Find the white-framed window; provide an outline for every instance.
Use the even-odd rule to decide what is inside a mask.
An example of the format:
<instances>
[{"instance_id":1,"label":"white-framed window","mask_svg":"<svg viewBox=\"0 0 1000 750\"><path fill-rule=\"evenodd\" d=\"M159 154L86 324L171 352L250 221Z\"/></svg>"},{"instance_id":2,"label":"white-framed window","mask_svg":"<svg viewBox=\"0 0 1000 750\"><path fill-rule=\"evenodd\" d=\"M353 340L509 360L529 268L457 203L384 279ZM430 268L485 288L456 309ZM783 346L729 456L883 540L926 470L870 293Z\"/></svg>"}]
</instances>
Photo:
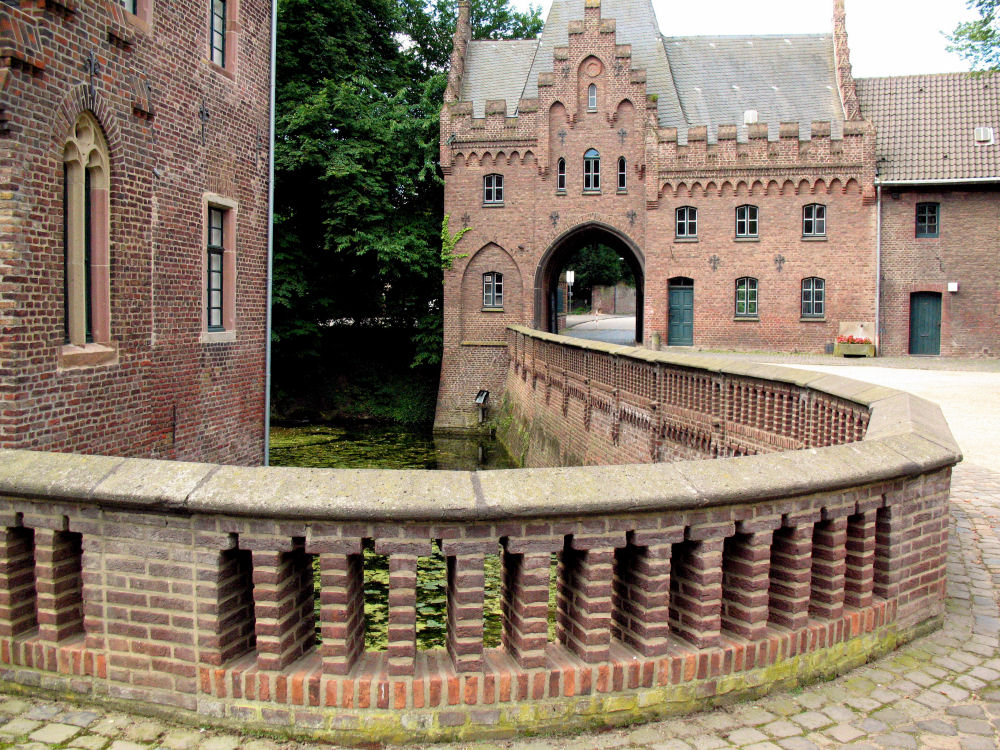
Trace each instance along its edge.
<instances>
[{"instance_id":1,"label":"white-framed window","mask_svg":"<svg viewBox=\"0 0 1000 750\"><path fill-rule=\"evenodd\" d=\"M802 232L804 237L820 237L826 235L826 206L822 204L809 204L803 207L803 228Z\"/></svg>"},{"instance_id":2,"label":"white-framed window","mask_svg":"<svg viewBox=\"0 0 1000 750\"><path fill-rule=\"evenodd\" d=\"M675 236L678 238L697 238L697 208L689 206L683 206L676 209L675 216Z\"/></svg>"},{"instance_id":3,"label":"white-framed window","mask_svg":"<svg viewBox=\"0 0 1000 750\"><path fill-rule=\"evenodd\" d=\"M484 176L483 189L483 204L502 204L504 201L503 186L503 175L499 174L489 174Z\"/></svg>"},{"instance_id":4,"label":"white-framed window","mask_svg":"<svg viewBox=\"0 0 1000 750\"><path fill-rule=\"evenodd\" d=\"M600 153L595 149L590 149L585 153L583 161L584 191L600 191Z\"/></svg>"},{"instance_id":5,"label":"white-framed window","mask_svg":"<svg viewBox=\"0 0 1000 750\"><path fill-rule=\"evenodd\" d=\"M748 277L743 277L736 280L735 285L735 317L757 317L758 313L758 282L756 278Z\"/></svg>"},{"instance_id":6,"label":"white-framed window","mask_svg":"<svg viewBox=\"0 0 1000 750\"><path fill-rule=\"evenodd\" d=\"M739 238L754 238L758 237L758 207L754 205L741 205L736 208L736 215L735 236Z\"/></svg>"},{"instance_id":7,"label":"white-framed window","mask_svg":"<svg viewBox=\"0 0 1000 750\"><path fill-rule=\"evenodd\" d=\"M221 67L226 68L227 0L210 0L210 53L212 62Z\"/></svg>"},{"instance_id":8,"label":"white-framed window","mask_svg":"<svg viewBox=\"0 0 1000 750\"><path fill-rule=\"evenodd\" d=\"M802 280L801 309L801 317L825 317L825 280L818 277L809 277Z\"/></svg>"},{"instance_id":9,"label":"white-framed window","mask_svg":"<svg viewBox=\"0 0 1000 750\"><path fill-rule=\"evenodd\" d=\"M627 189L627 165L625 157L619 157L617 168L617 190L624 193Z\"/></svg>"},{"instance_id":10,"label":"white-framed window","mask_svg":"<svg viewBox=\"0 0 1000 750\"><path fill-rule=\"evenodd\" d=\"M483 307L492 308L501 308L503 305L503 273L492 271L483 274Z\"/></svg>"},{"instance_id":11,"label":"white-framed window","mask_svg":"<svg viewBox=\"0 0 1000 750\"><path fill-rule=\"evenodd\" d=\"M588 111L597 111L597 89L596 85L592 83L588 88Z\"/></svg>"},{"instance_id":12,"label":"white-framed window","mask_svg":"<svg viewBox=\"0 0 1000 750\"><path fill-rule=\"evenodd\" d=\"M564 158L560 158L557 163L556 182L556 186L557 192L566 192L566 163Z\"/></svg>"}]
</instances>

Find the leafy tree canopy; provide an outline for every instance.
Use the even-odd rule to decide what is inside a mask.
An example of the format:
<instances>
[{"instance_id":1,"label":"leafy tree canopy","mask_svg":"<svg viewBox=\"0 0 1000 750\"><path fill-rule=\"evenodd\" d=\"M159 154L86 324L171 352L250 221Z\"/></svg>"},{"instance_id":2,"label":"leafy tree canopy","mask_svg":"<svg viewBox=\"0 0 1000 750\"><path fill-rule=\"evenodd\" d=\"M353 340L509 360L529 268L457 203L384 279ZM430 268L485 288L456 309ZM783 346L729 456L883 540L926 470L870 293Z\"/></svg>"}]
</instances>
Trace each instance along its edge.
<instances>
[{"instance_id":1,"label":"leafy tree canopy","mask_svg":"<svg viewBox=\"0 0 1000 750\"><path fill-rule=\"evenodd\" d=\"M274 339L276 359L287 361L315 354L315 341L333 320L410 328L418 345L417 362L434 363L439 359L440 339L442 185L437 161L439 118L457 9L454 0L279 0L275 177ZM507 0L479 0L472 13L477 38L535 35L542 26L538 8L524 14L514 11Z\"/></svg>"},{"instance_id":2,"label":"leafy tree canopy","mask_svg":"<svg viewBox=\"0 0 1000 750\"><path fill-rule=\"evenodd\" d=\"M977 11L981 17L973 21L959 24L949 38L951 44L947 49L958 53L967 59L975 70L1000 70L1000 0L968 0L968 7Z\"/></svg>"}]
</instances>

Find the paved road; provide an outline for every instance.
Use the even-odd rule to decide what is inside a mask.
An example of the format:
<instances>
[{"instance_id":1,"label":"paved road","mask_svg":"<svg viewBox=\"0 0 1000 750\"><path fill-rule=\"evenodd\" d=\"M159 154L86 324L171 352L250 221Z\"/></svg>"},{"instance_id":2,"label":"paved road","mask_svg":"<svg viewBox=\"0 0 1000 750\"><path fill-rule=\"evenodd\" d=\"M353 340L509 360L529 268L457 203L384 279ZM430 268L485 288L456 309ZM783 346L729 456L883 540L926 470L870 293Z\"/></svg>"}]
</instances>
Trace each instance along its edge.
<instances>
[{"instance_id":1,"label":"paved road","mask_svg":"<svg viewBox=\"0 0 1000 750\"><path fill-rule=\"evenodd\" d=\"M977 372L980 368L942 360L938 370L893 369L877 366L835 367L836 372L898 387L939 400L968 459L955 470L952 495L947 614L944 628L840 679L749 703L638 727L570 737L433 746L439 750L500 750L605 750L713 750L720 747L747 750L814 750L820 748L929 748L941 750L997 750L1000 746L1000 517L1000 431L1000 372ZM276 742L177 726L93 708L13 698L0 699L0 746L37 750L60 747L96 750L305 750L316 745Z\"/></svg>"}]
</instances>

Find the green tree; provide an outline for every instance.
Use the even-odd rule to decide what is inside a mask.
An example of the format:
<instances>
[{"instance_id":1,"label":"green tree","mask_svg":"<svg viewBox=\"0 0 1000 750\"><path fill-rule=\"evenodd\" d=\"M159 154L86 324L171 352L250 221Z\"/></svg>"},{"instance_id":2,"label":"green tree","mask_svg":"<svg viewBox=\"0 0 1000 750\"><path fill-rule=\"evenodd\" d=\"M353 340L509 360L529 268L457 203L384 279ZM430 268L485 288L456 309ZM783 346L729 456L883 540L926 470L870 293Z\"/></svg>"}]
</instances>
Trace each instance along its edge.
<instances>
[{"instance_id":1,"label":"green tree","mask_svg":"<svg viewBox=\"0 0 1000 750\"><path fill-rule=\"evenodd\" d=\"M951 43L947 49L960 54L968 60L975 70L1000 70L1000 0L968 0L968 7L977 11L981 17L973 21L959 24L953 33L948 37Z\"/></svg>"},{"instance_id":2,"label":"green tree","mask_svg":"<svg viewBox=\"0 0 1000 750\"><path fill-rule=\"evenodd\" d=\"M439 119L456 11L455 0L436 0L429 5L420 0L279 0L275 181L274 357L285 364L318 355L317 341L334 322L411 329L420 362L434 363L440 359L442 183L437 162ZM537 8L527 15L512 11L507 0L483 0L473 13L478 37L536 33L541 24Z\"/></svg>"}]
</instances>

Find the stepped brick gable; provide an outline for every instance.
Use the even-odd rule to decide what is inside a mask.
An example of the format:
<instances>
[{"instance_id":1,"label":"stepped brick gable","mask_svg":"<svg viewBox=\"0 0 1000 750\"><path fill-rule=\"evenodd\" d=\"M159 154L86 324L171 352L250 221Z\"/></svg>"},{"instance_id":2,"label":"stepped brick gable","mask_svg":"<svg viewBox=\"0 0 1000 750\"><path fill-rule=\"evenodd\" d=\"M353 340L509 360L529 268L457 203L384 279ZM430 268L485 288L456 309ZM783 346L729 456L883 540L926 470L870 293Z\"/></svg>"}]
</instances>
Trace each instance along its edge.
<instances>
[{"instance_id":1,"label":"stepped brick gable","mask_svg":"<svg viewBox=\"0 0 1000 750\"><path fill-rule=\"evenodd\" d=\"M636 278L636 344L649 348L671 346L821 352L834 343L843 325L869 324L891 353L908 353L911 292L946 290L946 282L903 258L915 251L896 248L894 236L914 224L884 205L885 140L902 101L875 82L853 80L842 0L834 0L831 34L718 37L663 36L649 0L555 0L538 40L472 40L468 5L461 5L441 123L441 163L445 178L445 209L452 229L469 228L456 247L456 261L445 273L445 342L436 424L439 429L468 428L479 419L474 397L483 388L500 397L509 355L504 331L512 322L555 333L563 325L560 272L572 252L596 242L615 249ZM954 176L982 180L974 199L962 198L955 184L945 189L960 202L948 225L975 238L948 276L974 282L975 263L988 261L997 205L995 149L978 172ZM942 353L993 354L997 331L974 332L975 308L996 313L1000 291L983 280L980 297L945 301ZM973 143L958 110L981 113L955 92L942 106L963 124L954 137ZM740 290L753 289L753 309L739 306ZM919 152L920 144L892 141L907 153ZM960 74L956 87L979 80ZM497 278L502 279L502 296L495 296ZM967 310L958 322L952 308Z\"/></svg>"},{"instance_id":2,"label":"stepped brick gable","mask_svg":"<svg viewBox=\"0 0 1000 750\"><path fill-rule=\"evenodd\" d=\"M271 4L266 0L227 0L213 5L206 0L54 0L7 0L0 11L0 413L0 447L247 463L261 463L263 444Z\"/></svg>"}]
</instances>

